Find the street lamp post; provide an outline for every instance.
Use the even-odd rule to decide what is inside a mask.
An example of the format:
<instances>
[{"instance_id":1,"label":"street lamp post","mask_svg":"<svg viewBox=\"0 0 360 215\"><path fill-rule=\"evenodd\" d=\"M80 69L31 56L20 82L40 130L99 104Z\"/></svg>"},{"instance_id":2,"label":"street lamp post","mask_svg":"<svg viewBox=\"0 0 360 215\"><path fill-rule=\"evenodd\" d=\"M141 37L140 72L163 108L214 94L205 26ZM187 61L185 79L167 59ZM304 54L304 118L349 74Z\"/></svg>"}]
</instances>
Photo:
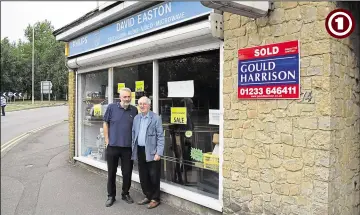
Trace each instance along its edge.
<instances>
[{"instance_id":1,"label":"street lamp post","mask_svg":"<svg viewBox=\"0 0 360 215\"><path fill-rule=\"evenodd\" d=\"M33 29L32 44L32 103L34 106L34 26L33 24L33 28L32 31Z\"/></svg>"}]
</instances>

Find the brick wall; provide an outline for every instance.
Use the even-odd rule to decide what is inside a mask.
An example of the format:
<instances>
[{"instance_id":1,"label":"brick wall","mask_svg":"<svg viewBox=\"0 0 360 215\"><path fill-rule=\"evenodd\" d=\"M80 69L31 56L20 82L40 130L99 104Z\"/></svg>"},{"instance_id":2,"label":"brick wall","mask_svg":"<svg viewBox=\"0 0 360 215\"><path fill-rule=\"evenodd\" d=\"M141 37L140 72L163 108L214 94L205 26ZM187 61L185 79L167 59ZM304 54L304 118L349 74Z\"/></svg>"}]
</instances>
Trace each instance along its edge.
<instances>
[{"instance_id":1,"label":"brick wall","mask_svg":"<svg viewBox=\"0 0 360 215\"><path fill-rule=\"evenodd\" d=\"M224 80L224 163L223 167L224 183L224 214L287 214L312 215L341 214L332 210L342 211L345 207L352 215L354 210L359 208L359 185L354 189L354 182L359 176L359 99L358 70L359 55L354 50L354 46L358 46L353 37L353 43L333 39L327 33L325 27L325 19L328 13L337 7L336 3L326 2L274 2L274 9L269 16L257 19L252 19L224 12ZM280 42L300 39L301 63L301 100L237 100L237 50L241 48ZM331 202L338 202L332 207ZM338 185L340 190L334 191Z\"/></svg>"},{"instance_id":2,"label":"brick wall","mask_svg":"<svg viewBox=\"0 0 360 215\"><path fill-rule=\"evenodd\" d=\"M68 78L68 104L69 110L68 112L69 116L68 115L69 123L69 161L74 162L73 158L75 155L75 100L76 102L75 93L76 88L75 81L76 81L75 76L76 75L74 71L70 70L69 69Z\"/></svg>"}]
</instances>

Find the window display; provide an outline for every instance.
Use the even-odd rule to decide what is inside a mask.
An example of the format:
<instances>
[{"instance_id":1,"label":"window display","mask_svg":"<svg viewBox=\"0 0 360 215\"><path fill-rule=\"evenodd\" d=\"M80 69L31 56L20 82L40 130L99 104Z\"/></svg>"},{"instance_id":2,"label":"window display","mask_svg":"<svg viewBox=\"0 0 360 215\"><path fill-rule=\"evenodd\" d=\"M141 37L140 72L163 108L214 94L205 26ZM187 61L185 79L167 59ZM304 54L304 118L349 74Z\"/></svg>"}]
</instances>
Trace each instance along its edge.
<instances>
[{"instance_id":1,"label":"window display","mask_svg":"<svg viewBox=\"0 0 360 215\"><path fill-rule=\"evenodd\" d=\"M159 98L157 102L164 129L165 143L164 156L161 161L162 168L161 175L161 181L218 199L219 195L219 109L220 103L219 74L219 50L211 51L165 59L158 61L159 74L158 79ZM80 84L83 103L82 107L81 127L81 155L103 162L107 159L105 157L104 136L102 128L104 114L108 105L108 79L112 78L113 102L119 102L119 91L125 87L130 88L132 92L132 104L137 107L137 100L143 96L148 96L153 102L153 62L125 67L114 67L112 77L108 77L108 69L80 75ZM135 160L133 171L138 172L137 162Z\"/></svg>"},{"instance_id":2,"label":"window display","mask_svg":"<svg viewBox=\"0 0 360 215\"><path fill-rule=\"evenodd\" d=\"M219 158L218 154L219 134L219 125L213 122L213 112L219 109L219 51L208 52L168 59L159 61L159 104L163 125L165 132L165 144L164 159L162 159L162 180L169 183L184 185L186 189L192 190L217 199L218 198L219 176Z\"/></svg>"},{"instance_id":3,"label":"window display","mask_svg":"<svg viewBox=\"0 0 360 215\"><path fill-rule=\"evenodd\" d=\"M103 130L103 119L102 119L108 105L107 87L108 83L108 70L103 70L82 75L81 78L82 83L81 86L82 87L81 92L83 92L82 99L83 102L82 107L83 118L81 120L82 131L81 140L82 147L81 148L81 155L90 158L100 161L105 161L105 146Z\"/></svg>"},{"instance_id":4,"label":"window display","mask_svg":"<svg viewBox=\"0 0 360 215\"><path fill-rule=\"evenodd\" d=\"M133 66L120 68L115 66L114 71L114 82L113 87L114 97L114 102L119 101L119 92L121 88L125 87L130 88L133 93L134 91L135 100L131 102L135 105L137 105L137 100L142 96L147 96L152 98L153 79L152 66L152 62L150 63L142 64Z\"/></svg>"},{"instance_id":5,"label":"window display","mask_svg":"<svg viewBox=\"0 0 360 215\"><path fill-rule=\"evenodd\" d=\"M145 96L149 97L152 101L153 78L152 65L152 61L151 63L141 64L128 67L117 68L117 67L114 68L113 89L114 94L113 98L115 103L120 101L119 97L119 93L120 89L126 87L131 89L132 93L132 99L131 104L137 107L137 102L140 97ZM133 170L138 171L137 161L135 160Z\"/></svg>"}]
</instances>

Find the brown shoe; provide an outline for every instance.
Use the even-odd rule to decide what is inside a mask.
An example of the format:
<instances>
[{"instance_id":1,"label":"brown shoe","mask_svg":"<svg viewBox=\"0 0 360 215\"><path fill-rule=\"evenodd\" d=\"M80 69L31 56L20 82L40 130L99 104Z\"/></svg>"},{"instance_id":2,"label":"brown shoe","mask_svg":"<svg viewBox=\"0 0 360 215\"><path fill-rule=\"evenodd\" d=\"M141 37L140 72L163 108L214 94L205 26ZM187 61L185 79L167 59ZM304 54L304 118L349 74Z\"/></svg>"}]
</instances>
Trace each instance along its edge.
<instances>
[{"instance_id":1,"label":"brown shoe","mask_svg":"<svg viewBox=\"0 0 360 215\"><path fill-rule=\"evenodd\" d=\"M139 205L144 205L150 203L150 200L146 198L144 198L144 199L136 203Z\"/></svg>"},{"instance_id":2,"label":"brown shoe","mask_svg":"<svg viewBox=\"0 0 360 215\"><path fill-rule=\"evenodd\" d=\"M156 207L161 203L154 200L150 200L152 201L148 204L147 208L150 209L152 209Z\"/></svg>"}]
</instances>

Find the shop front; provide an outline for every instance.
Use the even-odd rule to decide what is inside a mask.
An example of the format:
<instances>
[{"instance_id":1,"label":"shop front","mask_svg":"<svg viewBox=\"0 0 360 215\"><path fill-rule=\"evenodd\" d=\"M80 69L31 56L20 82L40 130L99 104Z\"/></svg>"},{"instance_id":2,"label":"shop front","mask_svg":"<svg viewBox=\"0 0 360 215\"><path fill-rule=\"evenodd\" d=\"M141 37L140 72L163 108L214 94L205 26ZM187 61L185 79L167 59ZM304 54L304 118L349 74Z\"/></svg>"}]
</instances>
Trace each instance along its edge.
<instances>
[{"instance_id":1,"label":"shop front","mask_svg":"<svg viewBox=\"0 0 360 215\"><path fill-rule=\"evenodd\" d=\"M118 90L128 86L133 92L133 104L137 106L137 99L146 94L152 101L152 110L161 116L165 135L165 149L161 165L161 190L175 205L198 214L280 214L315 215L360 214L360 208L360 86L359 82L360 48L359 17L355 15L360 9L360 4L353 2L302 2L232 1L228 3L220 1L188 2L119 2L102 10L95 10L76 22L55 32L57 39L68 42L67 53L67 64L69 68L70 148L70 158L106 171L102 126L102 117L108 104L119 100ZM333 10L339 9L354 14L353 32L344 38L335 38L327 32L329 16ZM136 162L132 179L139 182ZM330 22L334 27L337 21Z\"/></svg>"},{"instance_id":2,"label":"shop front","mask_svg":"<svg viewBox=\"0 0 360 215\"><path fill-rule=\"evenodd\" d=\"M165 138L165 148L161 163L161 190L178 198L218 211L222 211L221 176L221 162L222 126L219 111L222 107L221 89L222 35L222 14L204 6L199 2L175 2L137 3L130 5L124 2L94 17L104 16L119 6L119 13L126 15L100 28L89 30L84 34L68 39L67 55L67 65L75 75L75 139L74 160L87 164L106 171L106 158L102 126L103 122L102 118L109 103L119 102L119 90L124 87L132 89L132 102L136 107L138 99L142 96L150 97L152 103L151 110L160 115L162 120ZM137 163L135 161L132 179L139 183ZM73 29L80 28L88 20L57 34L65 34ZM120 166L117 174L121 176Z\"/></svg>"}]
</instances>

